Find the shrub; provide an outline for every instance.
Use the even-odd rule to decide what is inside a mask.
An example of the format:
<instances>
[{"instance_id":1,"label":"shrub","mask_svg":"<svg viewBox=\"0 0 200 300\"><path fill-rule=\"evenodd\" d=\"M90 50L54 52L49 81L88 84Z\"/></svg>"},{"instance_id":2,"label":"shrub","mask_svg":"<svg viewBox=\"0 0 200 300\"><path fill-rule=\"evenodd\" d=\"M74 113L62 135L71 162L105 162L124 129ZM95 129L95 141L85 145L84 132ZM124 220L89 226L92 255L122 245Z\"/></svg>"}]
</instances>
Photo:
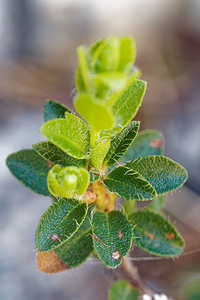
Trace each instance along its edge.
<instances>
[{"instance_id":1,"label":"shrub","mask_svg":"<svg viewBox=\"0 0 200 300\"><path fill-rule=\"evenodd\" d=\"M130 249L132 244L151 254L166 257L174 257L180 255L183 250L184 244L183 238L170 222L161 212L165 200L164 195L181 187L187 179L187 172L183 167L164 155L164 143L162 134L155 130L145 130L139 132L140 122L133 120L142 102L146 88L146 82L140 79L141 71L134 66L136 55L135 43L131 37L118 38L110 37L99 41L88 48L78 47L77 52L79 61L76 76L76 88L77 92L74 101L74 107L82 119L61 103L51 100L44 102L44 124L41 129L41 133L47 140L34 145L32 149L26 149L10 155L7 159L7 166L15 177L35 192L52 198L54 202L41 217L36 231L35 240L38 256L38 265L41 271L52 273L75 267L83 263L93 252L107 268L116 268L123 262ZM138 292L132 289L128 283L121 281L113 286L110 292L110 299L114 299L112 295L120 288L121 292L127 289L137 298ZM136 201L147 203L142 210L137 208ZM122 198L121 207L117 210L116 201L118 197Z\"/></svg>"}]
</instances>

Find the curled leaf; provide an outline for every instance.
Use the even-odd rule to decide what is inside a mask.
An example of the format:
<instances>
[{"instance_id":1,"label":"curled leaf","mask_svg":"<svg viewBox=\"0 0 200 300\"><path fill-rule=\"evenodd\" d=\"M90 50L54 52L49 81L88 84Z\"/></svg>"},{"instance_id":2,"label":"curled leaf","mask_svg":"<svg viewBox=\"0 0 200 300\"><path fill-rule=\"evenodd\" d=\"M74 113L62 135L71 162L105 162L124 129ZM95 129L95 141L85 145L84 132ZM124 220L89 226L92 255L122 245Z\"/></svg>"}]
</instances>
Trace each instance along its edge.
<instances>
[{"instance_id":1,"label":"curled leaf","mask_svg":"<svg viewBox=\"0 0 200 300\"><path fill-rule=\"evenodd\" d=\"M73 166L62 168L56 165L49 171L47 182L48 180L48 187L50 192L56 197L73 197L77 195L81 195L86 191L89 184L89 174L86 169L80 168Z\"/></svg>"}]
</instances>

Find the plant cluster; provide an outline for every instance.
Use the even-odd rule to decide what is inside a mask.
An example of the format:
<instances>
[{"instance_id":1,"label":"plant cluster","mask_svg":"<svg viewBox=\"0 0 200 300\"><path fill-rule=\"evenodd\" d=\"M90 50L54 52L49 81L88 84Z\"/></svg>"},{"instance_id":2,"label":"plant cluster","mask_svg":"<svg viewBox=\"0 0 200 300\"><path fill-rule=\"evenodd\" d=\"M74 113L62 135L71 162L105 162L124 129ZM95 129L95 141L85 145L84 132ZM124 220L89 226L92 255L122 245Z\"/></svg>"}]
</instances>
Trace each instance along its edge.
<instances>
[{"instance_id":1,"label":"plant cluster","mask_svg":"<svg viewBox=\"0 0 200 300\"><path fill-rule=\"evenodd\" d=\"M106 39L100 40L88 48L78 47L78 66L76 74L76 95L74 101L74 108L82 118L78 117L75 113L59 102L51 100L44 102L44 124L41 129L41 133L47 140L34 145L32 149L26 149L10 155L7 159L7 165L14 176L35 192L52 198L54 202L41 217L36 232L35 241L38 254L38 265L41 271L52 273L75 267L81 264L93 253L100 259L105 266L112 268L119 266L133 244L147 252L157 256L172 257L180 255L183 250L184 242L180 234L161 212L165 199L163 195L171 191L177 190L184 184L188 177L185 169L177 163L164 155L163 138L162 134L155 130L149 130L139 131L140 121L132 121L141 105L146 88L146 82L140 80L141 72L135 66L136 51L133 39L129 37L117 38L112 36ZM136 201L144 202L151 200L141 209L137 208ZM120 204L116 205L117 196L123 199ZM122 282L121 285L126 287L126 283Z\"/></svg>"}]
</instances>

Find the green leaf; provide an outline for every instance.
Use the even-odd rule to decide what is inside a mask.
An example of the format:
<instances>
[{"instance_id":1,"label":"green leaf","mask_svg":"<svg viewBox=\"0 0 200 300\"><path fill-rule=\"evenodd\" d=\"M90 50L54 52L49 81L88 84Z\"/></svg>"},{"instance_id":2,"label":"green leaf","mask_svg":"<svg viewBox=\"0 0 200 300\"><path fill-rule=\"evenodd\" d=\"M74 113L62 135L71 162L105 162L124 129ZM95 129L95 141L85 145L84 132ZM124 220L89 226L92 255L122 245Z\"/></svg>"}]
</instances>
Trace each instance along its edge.
<instances>
[{"instance_id":1,"label":"green leaf","mask_svg":"<svg viewBox=\"0 0 200 300\"><path fill-rule=\"evenodd\" d=\"M87 212L87 204L78 202L74 199L67 199L61 198L50 206L42 216L40 220L36 231L35 240L37 250L40 251L46 252L54 249L61 245L72 237L77 231L83 222L86 216Z\"/></svg>"},{"instance_id":2,"label":"green leaf","mask_svg":"<svg viewBox=\"0 0 200 300\"><path fill-rule=\"evenodd\" d=\"M86 53L87 63L89 67L90 70L94 71L95 66L96 62L96 61L98 58L99 53L101 50L105 42L103 39L100 39L89 47Z\"/></svg>"},{"instance_id":3,"label":"green leaf","mask_svg":"<svg viewBox=\"0 0 200 300\"><path fill-rule=\"evenodd\" d=\"M92 77L95 84L95 96L100 99L105 100L111 92L119 91L124 88L125 85L127 81L127 76L124 74L120 72L111 72L107 73L98 73Z\"/></svg>"},{"instance_id":4,"label":"green leaf","mask_svg":"<svg viewBox=\"0 0 200 300\"><path fill-rule=\"evenodd\" d=\"M180 255L183 250L184 246L184 242L181 236L171 223L159 214L150 210L146 209L146 210L139 211L133 214L129 220L133 222L134 227L133 232L134 240L134 244L149 253L160 256L171 257Z\"/></svg>"},{"instance_id":5,"label":"green leaf","mask_svg":"<svg viewBox=\"0 0 200 300\"><path fill-rule=\"evenodd\" d=\"M108 188L110 191L127 200L133 200L133 199L141 201L147 200L154 199L156 195L156 191L155 190L150 183L146 180L137 172L133 169L126 166L123 166L116 168L108 174L108 176L104 179L104 183Z\"/></svg>"},{"instance_id":6,"label":"green leaf","mask_svg":"<svg viewBox=\"0 0 200 300\"><path fill-rule=\"evenodd\" d=\"M55 165L49 172L47 180L48 184L49 191L56 197L75 197L76 195L80 196L81 195L86 191L90 181L89 174L86 169L80 168L78 168L74 166L69 166L64 168L58 167L60 166Z\"/></svg>"},{"instance_id":7,"label":"green leaf","mask_svg":"<svg viewBox=\"0 0 200 300\"><path fill-rule=\"evenodd\" d=\"M138 172L153 186L156 191L158 195L163 194L175 190L179 188L184 184L188 177L187 172L182 166L167 157L163 156L155 155L157 156L150 156L139 158L127 164L126 167L130 168Z\"/></svg>"},{"instance_id":8,"label":"green leaf","mask_svg":"<svg viewBox=\"0 0 200 300\"><path fill-rule=\"evenodd\" d=\"M165 204L165 200L166 200L164 195L159 195L161 196L156 197L148 207L149 208L153 209L151 210L161 211L163 208Z\"/></svg>"},{"instance_id":9,"label":"green leaf","mask_svg":"<svg viewBox=\"0 0 200 300\"><path fill-rule=\"evenodd\" d=\"M111 146L104 160L106 165L109 166L116 163L120 158L127 150L132 142L136 136L140 126L140 122L136 121L132 121L118 134L111 140Z\"/></svg>"},{"instance_id":10,"label":"green leaf","mask_svg":"<svg viewBox=\"0 0 200 300\"><path fill-rule=\"evenodd\" d=\"M66 119L59 119L51 120L46 123L42 126L41 131L42 135L55 145L61 149L69 155L78 159L86 158L88 156L89 136L89 130L87 125L81 119L74 115L69 113L65 113Z\"/></svg>"},{"instance_id":11,"label":"green leaf","mask_svg":"<svg viewBox=\"0 0 200 300\"><path fill-rule=\"evenodd\" d=\"M87 59L86 61L86 56L83 46L82 48L81 46L77 48L78 60L79 58L79 64L76 75L76 84L78 92L89 92L91 91L90 76L88 68Z\"/></svg>"},{"instance_id":12,"label":"green leaf","mask_svg":"<svg viewBox=\"0 0 200 300\"><path fill-rule=\"evenodd\" d=\"M133 286L126 281L124 280L119 280L115 282L114 283L111 288L109 292L109 300L138 300L139 294L138 290L134 288L133 287Z\"/></svg>"},{"instance_id":13,"label":"green leaf","mask_svg":"<svg viewBox=\"0 0 200 300\"><path fill-rule=\"evenodd\" d=\"M59 259L69 267L72 268L76 267L81 264L89 257L93 250L92 236L92 229L89 218L90 218L90 212L76 233L65 243L59 247L55 249L55 253L58 255Z\"/></svg>"},{"instance_id":14,"label":"green leaf","mask_svg":"<svg viewBox=\"0 0 200 300\"><path fill-rule=\"evenodd\" d=\"M143 97L145 93L146 88L146 84L144 81L140 80L134 80L123 92L121 96L117 99L112 108L112 112L114 116L115 120L115 126L113 129L109 130L104 130L101 135L101 138L104 139L114 135L122 130L135 116L142 102Z\"/></svg>"},{"instance_id":15,"label":"green leaf","mask_svg":"<svg viewBox=\"0 0 200 300\"><path fill-rule=\"evenodd\" d=\"M116 37L112 36L103 41L97 49L94 54L95 60L93 60L95 63L95 70L97 73L100 72L111 72L116 70L118 65L119 59L119 41Z\"/></svg>"},{"instance_id":16,"label":"green leaf","mask_svg":"<svg viewBox=\"0 0 200 300\"><path fill-rule=\"evenodd\" d=\"M199 300L200 298L200 278L194 280L194 279L187 284L184 288L183 293L183 298L186 300Z\"/></svg>"},{"instance_id":17,"label":"green leaf","mask_svg":"<svg viewBox=\"0 0 200 300\"><path fill-rule=\"evenodd\" d=\"M112 128L114 124L114 121L112 113L108 107L99 100L95 98L88 94L79 94L75 100L74 105L74 106L76 110L86 121L91 127L97 130L100 130Z\"/></svg>"},{"instance_id":18,"label":"green leaf","mask_svg":"<svg viewBox=\"0 0 200 300\"><path fill-rule=\"evenodd\" d=\"M90 160L91 164L97 171L101 171L102 169L103 162L106 155L110 147L110 142L109 140L105 140L99 144L93 149L91 151L91 156Z\"/></svg>"},{"instance_id":19,"label":"green leaf","mask_svg":"<svg viewBox=\"0 0 200 300\"><path fill-rule=\"evenodd\" d=\"M39 154L37 154L34 150L26 149L9 155L6 161L8 167L12 174L27 187L35 192L46 196L50 196L50 194L47 185L47 176L50 169L48 162L41 158Z\"/></svg>"},{"instance_id":20,"label":"green leaf","mask_svg":"<svg viewBox=\"0 0 200 300\"><path fill-rule=\"evenodd\" d=\"M119 211L111 211L107 213L102 212L98 212L94 213L92 223L93 221L93 239L94 247L99 258L107 267L111 268L115 268L121 263L122 259L128 252L130 248L132 240L132 229L130 224L123 214Z\"/></svg>"},{"instance_id":21,"label":"green leaf","mask_svg":"<svg viewBox=\"0 0 200 300\"><path fill-rule=\"evenodd\" d=\"M47 122L47 121L59 118L64 118L65 116L65 112L67 112L71 113L71 111L65 106L59 102L53 100L49 100L45 102L44 107L43 115L44 117L44 121Z\"/></svg>"},{"instance_id":22,"label":"green leaf","mask_svg":"<svg viewBox=\"0 0 200 300\"><path fill-rule=\"evenodd\" d=\"M144 130L139 133L132 144L131 145L127 152L126 152L122 158L122 162L126 162L134 160L137 158L152 155L163 155L164 153L164 140L163 136L159 131L155 130Z\"/></svg>"},{"instance_id":23,"label":"green leaf","mask_svg":"<svg viewBox=\"0 0 200 300\"><path fill-rule=\"evenodd\" d=\"M135 61L136 55L136 46L132 38L130 37L124 37L120 39L120 55L118 69L120 71L124 71L127 75L131 70Z\"/></svg>"},{"instance_id":24,"label":"green leaf","mask_svg":"<svg viewBox=\"0 0 200 300\"><path fill-rule=\"evenodd\" d=\"M47 142L41 142L34 145L33 144L33 149L43 158L48 161L54 164L56 164L62 167L71 166L71 165L75 166L82 167L86 166L86 160L75 159L67 154L59 148L50 142L46 141Z\"/></svg>"}]
</instances>

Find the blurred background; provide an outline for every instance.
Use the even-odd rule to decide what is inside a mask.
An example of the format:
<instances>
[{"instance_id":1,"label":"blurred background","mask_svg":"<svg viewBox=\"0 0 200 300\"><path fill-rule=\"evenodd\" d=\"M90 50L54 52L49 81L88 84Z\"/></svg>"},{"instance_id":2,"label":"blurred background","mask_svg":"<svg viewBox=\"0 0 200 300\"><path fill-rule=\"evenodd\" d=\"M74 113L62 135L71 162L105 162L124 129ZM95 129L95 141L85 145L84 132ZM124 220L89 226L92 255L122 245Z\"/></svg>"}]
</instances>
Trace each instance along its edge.
<instances>
[{"instance_id":1,"label":"blurred background","mask_svg":"<svg viewBox=\"0 0 200 300\"><path fill-rule=\"evenodd\" d=\"M142 128L155 128L163 132L166 140L166 155L182 164L189 171L189 181L181 191L168 196L165 211L181 232L186 242L186 252L200 248L200 95L200 0L84 0L0 0L0 183L0 299L7 300L55 300L94 300L107 299L107 290L114 280L123 276L122 272L107 270L100 264L91 259L79 268L55 275L44 274L37 270L34 234L39 218L49 205L49 199L37 195L26 189L12 177L5 165L5 158L12 152L29 147L33 144L42 140L39 130L42 124L42 107L45 99L57 99L72 108L75 71L77 65L76 48L79 44L89 45L98 39L113 35L121 36L130 35L134 37L137 45L137 64L143 72L142 78L148 82L148 88L141 110L135 119L142 120ZM164 292L176 299L183 300L182 291L185 284L194 278L200 278L200 251L195 251L174 260L137 261L140 272L147 284L160 292ZM148 256L135 248L135 255Z\"/></svg>"}]
</instances>

